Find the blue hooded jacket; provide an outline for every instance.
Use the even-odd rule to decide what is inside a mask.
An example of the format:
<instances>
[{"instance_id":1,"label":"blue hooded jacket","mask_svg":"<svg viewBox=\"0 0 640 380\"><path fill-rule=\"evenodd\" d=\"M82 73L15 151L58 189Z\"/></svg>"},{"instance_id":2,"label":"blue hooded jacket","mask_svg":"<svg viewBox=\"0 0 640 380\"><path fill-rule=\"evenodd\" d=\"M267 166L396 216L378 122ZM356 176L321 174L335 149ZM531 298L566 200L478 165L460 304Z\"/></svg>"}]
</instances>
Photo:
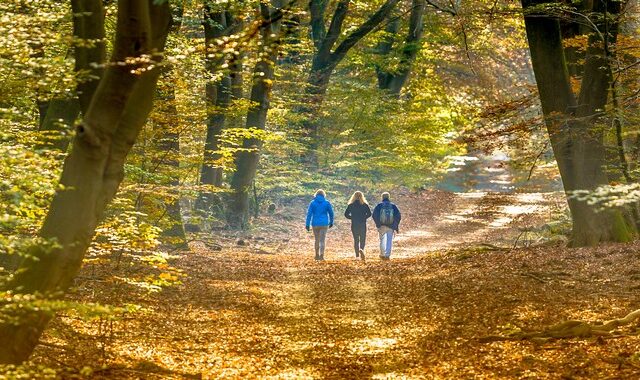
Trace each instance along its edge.
<instances>
[{"instance_id":1,"label":"blue hooded jacket","mask_svg":"<svg viewBox=\"0 0 640 380\"><path fill-rule=\"evenodd\" d=\"M332 206L330 202L325 199L326 198L319 193L310 203L308 209L306 219L306 227L313 226L313 227L326 226L333 225L334 219L334 214Z\"/></svg>"}]
</instances>

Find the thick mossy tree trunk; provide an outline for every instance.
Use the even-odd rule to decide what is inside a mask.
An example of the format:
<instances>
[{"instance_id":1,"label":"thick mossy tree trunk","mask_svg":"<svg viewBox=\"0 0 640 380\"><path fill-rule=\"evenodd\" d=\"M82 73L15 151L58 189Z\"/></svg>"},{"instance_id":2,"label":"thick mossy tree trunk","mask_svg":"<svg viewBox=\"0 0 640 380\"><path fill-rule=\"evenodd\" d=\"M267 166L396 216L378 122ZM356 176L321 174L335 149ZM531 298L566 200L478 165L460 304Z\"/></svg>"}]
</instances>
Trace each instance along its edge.
<instances>
[{"instance_id":1,"label":"thick mossy tree trunk","mask_svg":"<svg viewBox=\"0 0 640 380\"><path fill-rule=\"evenodd\" d=\"M386 90L395 97L399 97L402 90L410 75L413 63L421 47L423 30L423 20L426 7L426 2L423 0L412 0L408 29L406 37L403 44L400 48L400 61L398 66L394 71L390 71L382 67L377 67L378 84L380 89ZM389 21L386 29L387 35L379 45L378 52L383 55L387 55L392 52L394 35L398 33L400 24L399 18Z\"/></svg>"},{"instance_id":2,"label":"thick mossy tree trunk","mask_svg":"<svg viewBox=\"0 0 640 380\"><path fill-rule=\"evenodd\" d=\"M259 58L254 69L253 81L250 98L252 105L247 113L246 129L264 130L266 126L267 116L270 104L271 91L273 83L275 62L279 50L280 28L281 22L280 18L272 19L274 13L266 3L260 2L260 13L263 20L260 33L262 41L261 50L258 54ZM237 153L235 160L236 169L231 181L231 193L227 211L227 224L233 228L246 228L249 221L249 205L250 189L256 175L262 145L263 141L259 138L246 138L242 143L243 150ZM282 0L273 0L272 4L277 9L282 9Z\"/></svg>"},{"instance_id":3,"label":"thick mossy tree trunk","mask_svg":"<svg viewBox=\"0 0 640 380\"><path fill-rule=\"evenodd\" d=\"M304 115L302 126L310 139L309 148L309 160L311 164L317 165L317 157L315 152L319 146L317 112L323 102L334 70L352 48L386 19L400 0L388 0L360 26L351 32L338 44L338 39L342 33L344 21L348 14L351 0L340 0L337 5L328 28L325 24L325 14L327 6L327 0L310 0L309 7L311 18L311 33L315 49L305 91L305 97L303 105L297 109L297 112Z\"/></svg>"},{"instance_id":4,"label":"thick mossy tree trunk","mask_svg":"<svg viewBox=\"0 0 640 380\"><path fill-rule=\"evenodd\" d=\"M525 13L525 24L537 86L552 148L561 174L573 221L572 246L588 246L607 241L629 241L636 231L619 210L598 210L597 206L591 205L572 196L573 191L584 190L591 191L600 186L609 184L606 169L606 154L604 142L604 132L597 122L606 105L611 78L606 68L608 64L603 49L603 42L594 30L588 31L589 46L586 52L579 95L573 93L570 82L569 69L562 39L561 23L540 5L549 3L543 0L522 0ZM600 0L596 0L590 9L591 15L602 14L604 3ZM617 7L610 5L609 13ZM604 36L614 39L615 35ZM599 25L600 21L596 21L593 25Z\"/></svg>"},{"instance_id":5,"label":"thick mossy tree trunk","mask_svg":"<svg viewBox=\"0 0 640 380\"><path fill-rule=\"evenodd\" d=\"M228 61L229 67L222 77L215 82L207 81L205 97L207 108L207 130L203 160L200 176L200 184L221 188L223 184L223 169L218 161L221 159L220 151L220 139L227 120L228 108L233 100L242 98L242 55L227 57L215 57L209 49L217 47L216 41L221 38L235 34L242 28L242 21L228 11L213 11L208 3L204 3L204 25L206 50L205 65L210 75L218 72L223 61ZM195 206L199 209L207 211L220 206L219 198L212 191L201 191Z\"/></svg>"},{"instance_id":6,"label":"thick mossy tree trunk","mask_svg":"<svg viewBox=\"0 0 640 380\"><path fill-rule=\"evenodd\" d=\"M78 125L70 154L66 157L60 181L61 186L55 195L40 232L41 237L56 244L48 247L33 246L18 270L2 287L12 295L1 302L15 302L24 297L33 296L51 298L58 297L68 289L77 273L106 207L115 195L124 176L124 162L149 114L159 72L155 61L159 60L169 31L171 16L167 2L158 3L152 0L119 0L115 42L110 65L106 69L82 122ZM38 308L26 310L20 317L18 325L6 321L0 324L0 363L19 363L27 359L35 347L52 314ZM119 65L129 57L150 57L148 63L143 60L136 63ZM150 70L139 70L150 65L157 67Z\"/></svg>"},{"instance_id":7,"label":"thick mossy tree trunk","mask_svg":"<svg viewBox=\"0 0 640 380\"><path fill-rule=\"evenodd\" d=\"M55 98L48 102L45 115L40 125L40 131L47 131L56 132L56 138L47 143L60 151L66 151L71 140L70 136L58 135L74 123L80 112L85 115L104 71L103 65L106 60L105 30L104 23L105 12L102 0L72 0L73 24L75 69L78 79L76 91L77 97Z\"/></svg>"}]
</instances>

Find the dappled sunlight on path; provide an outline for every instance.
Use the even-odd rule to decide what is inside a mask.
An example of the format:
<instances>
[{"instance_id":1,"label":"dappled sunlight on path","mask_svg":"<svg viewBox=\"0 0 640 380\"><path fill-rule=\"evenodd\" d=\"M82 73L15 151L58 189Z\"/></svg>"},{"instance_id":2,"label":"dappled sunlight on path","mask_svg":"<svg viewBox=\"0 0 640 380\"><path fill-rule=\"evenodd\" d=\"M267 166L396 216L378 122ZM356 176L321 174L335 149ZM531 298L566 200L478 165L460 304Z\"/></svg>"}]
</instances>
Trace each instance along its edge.
<instances>
[{"instance_id":1,"label":"dappled sunlight on path","mask_svg":"<svg viewBox=\"0 0 640 380\"><path fill-rule=\"evenodd\" d=\"M589 298L575 298L576 294L594 293L609 297L605 310L629 309L628 298L619 296L624 284L597 284L581 280L572 288L566 288L562 278L543 284L518 274L526 268L544 268L571 257L571 253L512 252L510 261L504 262L504 252L486 252L478 255L444 254L383 261L371 260L364 263L340 259L316 263L307 256L261 255L240 252L214 253L194 245L194 252L181 256L177 265L192 273L178 289L153 296L149 299L150 311L121 327L110 350L121 366L163 374L157 378L253 378L278 379L369 378L373 379L406 378L518 378L529 375L535 378L558 378L564 373L604 374L616 369L606 365L597 370L575 367L575 355L603 355L617 345L623 350L625 342L611 341L608 347L576 345L552 345L543 350L527 342L500 342L479 345L476 338L509 329L531 327L561 319L583 317L591 306ZM580 273L579 268L605 268L598 265L584 265L576 260L564 262L573 273ZM155 363L155 367L142 367L136 363ZM125 370L112 372L130 378ZM584 272L582 279L590 278L594 273ZM625 344L639 344L636 337Z\"/></svg>"},{"instance_id":2,"label":"dappled sunlight on path","mask_svg":"<svg viewBox=\"0 0 640 380\"><path fill-rule=\"evenodd\" d=\"M479 192L472 193L455 193L451 202L453 209L438 213L429 219L424 219L411 223L411 228L396 236L395 257L414 257L427 252L438 251L459 247L486 244L511 246L524 228L530 228L544 223L556 212L563 207L565 201L561 193L516 193L512 194Z\"/></svg>"},{"instance_id":3,"label":"dappled sunlight on path","mask_svg":"<svg viewBox=\"0 0 640 380\"><path fill-rule=\"evenodd\" d=\"M105 378L237 379L242 378L283 379L356 379L561 378L600 378L613 375L633 379L633 369L608 365L604 360L614 360L618 352L637 352L640 348L638 337L612 341L604 345L585 342L549 344L543 348L528 342L497 342L482 345L477 338L517 329L532 329L566 319L611 317L611 313L637 308L637 302L628 290L633 286L624 275L631 270L640 273L640 262L626 260L630 252L612 247L608 253L593 255L585 251L554 250L444 251L451 248L472 246L484 243L511 244L519 228L540 224L557 204L555 194L438 193L397 197L406 217L390 262L377 259L375 230L370 229L367 261L353 261L349 225L339 222L330 234L326 262L313 261L310 236L299 229L263 240L260 227L242 237L243 245L234 244L236 236L220 251L211 251L203 241L192 242L192 251L181 253L173 263L185 273L182 285L156 293L143 294L104 287L96 295L143 305L145 311L125 320L114 322L102 355L107 364L103 372ZM52 331L91 329L74 318L61 318ZM597 363L587 367L576 364L576 360ZM53 334L45 342L57 342L61 339ZM43 355L55 345L41 347ZM86 285L105 286L100 281Z\"/></svg>"},{"instance_id":4,"label":"dappled sunlight on path","mask_svg":"<svg viewBox=\"0 0 640 380\"><path fill-rule=\"evenodd\" d=\"M422 194L404 194L398 197L397 202L403 215L400 231L394 238L393 258L408 258L415 257L431 252L461 247L486 244L512 246L523 230L539 227L563 210L566 202L562 193L495 193L487 192L453 193L435 191ZM342 218L340 210L336 210L336 226L328 231L326 260L352 260L356 257L353 251L349 221ZM313 239L310 233L294 234L294 237L288 242L283 254L296 255L313 255ZM369 220L367 236L367 251L369 259L377 260L379 253L379 238L373 222ZM300 219L304 216L300 211Z\"/></svg>"}]
</instances>

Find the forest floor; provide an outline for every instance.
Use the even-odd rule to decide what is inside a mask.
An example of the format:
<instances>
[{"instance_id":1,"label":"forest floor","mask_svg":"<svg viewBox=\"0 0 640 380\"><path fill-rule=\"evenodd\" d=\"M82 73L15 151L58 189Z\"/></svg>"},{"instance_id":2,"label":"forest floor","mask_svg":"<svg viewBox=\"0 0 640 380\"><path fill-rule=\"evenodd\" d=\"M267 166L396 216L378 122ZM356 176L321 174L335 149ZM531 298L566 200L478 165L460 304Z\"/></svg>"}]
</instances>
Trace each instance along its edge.
<instances>
[{"instance_id":1,"label":"forest floor","mask_svg":"<svg viewBox=\"0 0 640 380\"><path fill-rule=\"evenodd\" d=\"M155 292L143 291L123 281L114 281L112 265L85 265L72 299L117 305L138 304L142 310L114 321L103 319L86 322L67 314L55 320L36 352L36 361L57 369L63 376L101 378L253 378L276 379L330 378L525 379L615 379L640 378L640 342L635 325L624 327L621 336L602 338L561 339L538 342L519 340L482 343L482 337L541 329L568 319L603 320L620 317L640 307L640 244L608 245L593 249L567 249L563 241L532 247L520 247L520 243L534 243L543 235L540 228L562 212L564 199L558 193L453 193L431 191L420 194L402 193L394 198L404 215L391 261L379 261L377 232L369 226L366 262L354 260L348 222L338 209L336 226L329 232L326 262L314 262L312 237L303 228L306 199L279 206L275 214L260 218L252 231L238 235L223 231L196 237L189 252L176 253L170 264L181 270L181 284Z\"/></svg>"}]
</instances>

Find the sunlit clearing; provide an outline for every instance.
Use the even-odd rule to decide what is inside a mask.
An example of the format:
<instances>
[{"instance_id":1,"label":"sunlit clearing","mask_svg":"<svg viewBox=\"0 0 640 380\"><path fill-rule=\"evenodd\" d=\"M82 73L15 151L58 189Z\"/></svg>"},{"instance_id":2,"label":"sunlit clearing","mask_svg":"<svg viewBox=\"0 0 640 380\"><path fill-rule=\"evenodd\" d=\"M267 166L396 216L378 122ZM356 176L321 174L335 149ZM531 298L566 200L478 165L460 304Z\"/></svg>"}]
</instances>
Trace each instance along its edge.
<instances>
[{"instance_id":1,"label":"sunlit clearing","mask_svg":"<svg viewBox=\"0 0 640 380\"><path fill-rule=\"evenodd\" d=\"M397 340L392 338L388 338L370 337L354 342L350 346L350 351L355 353L366 354L371 354L380 353L384 352L397 344Z\"/></svg>"}]
</instances>

